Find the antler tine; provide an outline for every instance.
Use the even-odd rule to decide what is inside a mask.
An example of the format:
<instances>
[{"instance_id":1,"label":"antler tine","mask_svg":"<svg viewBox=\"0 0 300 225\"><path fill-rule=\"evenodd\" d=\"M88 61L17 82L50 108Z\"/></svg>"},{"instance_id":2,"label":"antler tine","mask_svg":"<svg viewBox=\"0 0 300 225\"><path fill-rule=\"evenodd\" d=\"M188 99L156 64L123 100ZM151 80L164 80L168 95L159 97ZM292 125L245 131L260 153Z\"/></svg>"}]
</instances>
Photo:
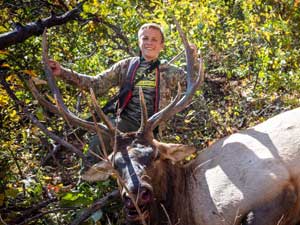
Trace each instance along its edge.
<instances>
[{"instance_id":1,"label":"antler tine","mask_svg":"<svg viewBox=\"0 0 300 225\"><path fill-rule=\"evenodd\" d=\"M36 100L44 107L48 109L51 112L60 115L61 113L60 109L55 105L54 105L45 99L40 93L37 89L31 78L29 78L28 83L27 81L28 87ZM73 121L73 123L74 125L82 127L90 131L91 131L95 132L96 130L94 123L87 121L87 123L82 122L78 117L78 121ZM69 120L68 121L72 119L66 115L65 117Z\"/></svg>"},{"instance_id":2,"label":"antler tine","mask_svg":"<svg viewBox=\"0 0 300 225\"><path fill-rule=\"evenodd\" d=\"M192 78L194 62L194 58L192 53L192 49L189 44L185 34L184 33L181 27L175 17L173 17L174 22L179 33L182 41L184 45L186 53L187 69L186 68L187 76L187 87L190 87L192 84Z\"/></svg>"},{"instance_id":3,"label":"antler tine","mask_svg":"<svg viewBox=\"0 0 300 225\"><path fill-rule=\"evenodd\" d=\"M204 79L204 75L203 64L202 60L200 60L199 70L197 79L194 82L192 77L193 73L194 59L192 52L192 49L189 44L186 37L179 24L174 16L174 21L177 29L179 33L185 48L186 53L187 69L187 87L185 95L180 99L181 91L180 85L178 85L178 92L174 100L166 107L149 118L147 122L147 129L152 131L163 121L167 120L177 113L181 111L191 102L193 95L196 91Z\"/></svg>"},{"instance_id":4,"label":"antler tine","mask_svg":"<svg viewBox=\"0 0 300 225\"><path fill-rule=\"evenodd\" d=\"M141 86L139 89L139 95L141 110L141 124L139 129L138 132L142 132L144 131L147 124L148 116L147 109L145 101L143 92Z\"/></svg>"},{"instance_id":5,"label":"antler tine","mask_svg":"<svg viewBox=\"0 0 300 225\"><path fill-rule=\"evenodd\" d=\"M165 118L169 118L173 115L175 115L172 112L177 103L179 102L181 93L181 87L179 83L178 84L178 89L177 94L171 103L164 108L160 111L151 116L148 120L146 125L145 130L153 130L163 121L167 119Z\"/></svg>"},{"instance_id":6,"label":"antler tine","mask_svg":"<svg viewBox=\"0 0 300 225\"><path fill-rule=\"evenodd\" d=\"M59 114L59 112L58 108L54 105L52 104L43 97L38 90L35 85L32 79L29 76L28 81L28 83L26 80L26 85L27 83L28 87L36 100L44 107L48 109L51 113Z\"/></svg>"},{"instance_id":7,"label":"antler tine","mask_svg":"<svg viewBox=\"0 0 300 225\"><path fill-rule=\"evenodd\" d=\"M47 77L48 83L49 86L53 94L56 101L58 111L62 114L65 119L73 125L82 127L90 131L96 132L96 129L94 123L84 120L80 118L75 115L70 111L68 109L65 105L59 90L56 85L54 77L50 68L49 69L48 60L49 62L48 55L48 48L47 41L46 28L43 33L42 46L42 57L44 65L44 69ZM109 132L107 127L103 125L98 123L97 125L99 126L101 132L105 134L109 135Z\"/></svg>"},{"instance_id":8,"label":"antler tine","mask_svg":"<svg viewBox=\"0 0 300 225\"><path fill-rule=\"evenodd\" d=\"M114 135L116 130L115 126L114 126L110 120L105 114L99 106L97 102L96 97L92 88L90 88L90 91L93 105L95 109L97 114L102 120L106 125L109 130L111 135Z\"/></svg>"}]
</instances>

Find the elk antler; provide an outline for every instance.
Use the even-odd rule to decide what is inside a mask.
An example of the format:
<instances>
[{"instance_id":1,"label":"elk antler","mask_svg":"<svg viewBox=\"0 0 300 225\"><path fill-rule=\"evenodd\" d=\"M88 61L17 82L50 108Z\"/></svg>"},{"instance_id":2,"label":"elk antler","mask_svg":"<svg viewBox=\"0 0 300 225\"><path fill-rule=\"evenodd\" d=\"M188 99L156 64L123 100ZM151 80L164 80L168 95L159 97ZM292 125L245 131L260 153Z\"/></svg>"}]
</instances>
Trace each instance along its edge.
<instances>
[{"instance_id":1,"label":"elk antler","mask_svg":"<svg viewBox=\"0 0 300 225\"><path fill-rule=\"evenodd\" d=\"M142 132L145 128L145 127L147 124L148 116L147 109L144 96L141 86L139 89L139 97L141 109L141 124L139 129L138 132Z\"/></svg>"},{"instance_id":2,"label":"elk antler","mask_svg":"<svg viewBox=\"0 0 300 225\"><path fill-rule=\"evenodd\" d=\"M30 77L28 77L28 82L26 82L28 86L28 87L36 100L38 100L38 101L43 107L47 108L50 112L55 114L59 114L59 110L58 110L57 106L54 105L45 99L45 98L38 90L34 83L33 79Z\"/></svg>"},{"instance_id":3,"label":"elk antler","mask_svg":"<svg viewBox=\"0 0 300 225\"><path fill-rule=\"evenodd\" d=\"M167 106L163 109L153 115L148 119L146 124L144 125L143 131L152 131L163 121L169 120L172 116L181 111L190 103L194 94L204 79L204 72L202 59L200 59L199 69L197 78L194 82L192 76L193 74L194 58L192 54L192 50L183 31L182 30L177 20L174 17L174 21L179 32L181 38L185 48L187 65L187 87L185 95L181 99L180 97L181 93L181 89L178 83L178 91L176 96L174 100Z\"/></svg>"},{"instance_id":4,"label":"elk antler","mask_svg":"<svg viewBox=\"0 0 300 225\"><path fill-rule=\"evenodd\" d=\"M102 120L106 125L108 128L111 134L111 135L115 135L116 128L112 123L110 120L105 114L101 108L98 104L96 98L96 97L92 88L90 88L90 92L92 100L92 102L97 114Z\"/></svg>"},{"instance_id":5,"label":"elk antler","mask_svg":"<svg viewBox=\"0 0 300 225\"><path fill-rule=\"evenodd\" d=\"M94 123L89 121L84 120L78 117L68 110L64 103L60 92L57 86L56 85L54 77L52 71L49 66L48 63L49 59L48 58L48 50L47 41L46 28L43 34L42 47L43 50L42 55L44 66L45 73L47 77L48 83L49 86L55 99L56 103L57 106L49 106L50 103L45 100L44 100L42 105L45 105L55 111L59 111L59 112L64 118L66 120L71 124L75 126L79 126L89 131L96 132L97 130ZM104 134L109 135L111 134L111 131L104 125L100 123L97 123L100 132ZM41 103L41 98L37 98L38 99Z\"/></svg>"}]
</instances>

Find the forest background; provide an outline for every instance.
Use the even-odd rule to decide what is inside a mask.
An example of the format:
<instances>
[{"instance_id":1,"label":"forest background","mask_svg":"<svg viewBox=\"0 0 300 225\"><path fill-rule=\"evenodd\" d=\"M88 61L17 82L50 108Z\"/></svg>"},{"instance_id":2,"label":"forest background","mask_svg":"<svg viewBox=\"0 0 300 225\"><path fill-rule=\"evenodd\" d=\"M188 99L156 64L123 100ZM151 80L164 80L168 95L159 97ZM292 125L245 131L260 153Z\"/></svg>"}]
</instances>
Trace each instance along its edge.
<instances>
[{"instance_id":1,"label":"forest background","mask_svg":"<svg viewBox=\"0 0 300 225\"><path fill-rule=\"evenodd\" d=\"M138 54L137 37L138 28L145 22L156 22L163 26L166 36L166 46L161 58L169 60L184 49L172 18L176 17L191 43L195 43L205 62L205 82L194 98L193 102L185 111L173 117L162 139L171 142L178 142L195 145L200 151L222 137L257 124L281 112L300 106L300 50L300 17L299 0L220 0L198 1L184 0L180 1L166 0L162 1L148 0L141 1L133 0L92 0L80 2L72 0L66 1L29 0L17 1L2 0L0 7L0 76L1 80L0 103L0 224L77 224L122 224L123 220L121 207L118 201L104 201L103 197L116 188L115 179L93 184L80 181L79 176L81 158L80 154L65 147L62 141L67 141L84 153L88 147L89 135L65 123L63 119L44 109L33 97L27 86L28 78L33 79L37 87L49 101L54 101L46 83L46 79L41 60L41 35L44 28L48 28L50 56L66 67L92 76L102 71L121 59ZM57 81L66 103L72 111L84 118L89 116L87 101L81 91L61 81ZM112 90L105 96L99 96L99 104L104 105L117 90ZM95 210L91 208L92 204L103 200L103 205ZM184 66L186 58L182 57L175 62L178 66ZM91 217L84 222L82 215L88 211Z\"/></svg>"}]
</instances>

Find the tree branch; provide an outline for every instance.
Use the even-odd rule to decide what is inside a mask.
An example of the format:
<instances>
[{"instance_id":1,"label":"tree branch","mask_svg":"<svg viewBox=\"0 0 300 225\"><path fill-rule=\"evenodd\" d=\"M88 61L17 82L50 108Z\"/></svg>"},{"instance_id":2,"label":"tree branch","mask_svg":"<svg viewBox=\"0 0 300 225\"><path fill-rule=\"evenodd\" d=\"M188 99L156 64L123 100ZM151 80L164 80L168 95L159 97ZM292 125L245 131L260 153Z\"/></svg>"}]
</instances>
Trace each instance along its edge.
<instances>
[{"instance_id":1,"label":"tree branch","mask_svg":"<svg viewBox=\"0 0 300 225\"><path fill-rule=\"evenodd\" d=\"M23 222L16 224L18 225L22 225L27 224L32 221L36 220L43 217L44 216L51 213L55 213L60 211L64 211L77 210L81 208L78 207L63 207L59 208L56 208L52 210L47 210L49 211L42 212L30 218L25 219Z\"/></svg>"},{"instance_id":2,"label":"tree branch","mask_svg":"<svg viewBox=\"0 0 300 225\"><path fill-rule=\"evenodd\" d=\"M50 199L49 199L37 204L35 204L25 209L22 210L24 210L21 216L13 220L13 223L16 224L23 222L23 221L28 219L32 215L36 214L43 208L54 202L58 201L59 200L55 197Z\"/></svg>"},{"instance_id":3,"label":"tree branch","mask_svg":"<svg viewBox=\"0 0 300 225\"><path fill-rule=\"evenodd\" d=\"M87 209L77 218L73 221L72 222L70 225L78 225L80 224L91 216L92 214L100 209L105 206L108 202L116 199L120 197L120 193L119 190L114 190L102 198L96 201Z\"/></svg>"},{"instance_id":4,"label":"tree branch","mask_svg":"<svg viewBox=\"0 0 300 225\"><path fill-rule=\"evenodd\" d=\"M55 16L57 15L53 14L49 17L43 19L39 19L37 22L33 22L28 24L24 26L20 24L17 24L15 29L12 31L1 34L0 35L0 49L4 49L12 45L23 42L27 39L32 36L38 36L42 34L44 29L50 27L67 23L69 21L79 18L79 15L82 10L82 4L85 2L83 1L76 7L72 10L67 12L60 16Z\"/></svg>"},{"instance_id":5,"label":"tree branch","mask_svg":"<svg viewBox=\"0 0 300 225\"><path fill-rule=\"evenodd\" d=\"M113 35L111 38L113 42L117 44L119 48L124 50L130 54L131 55L135 55L135 51L131 48L130 43L130 42L126 36L123 33L120 27L117 26L112 24L105 20L101 18L97 17L98 18L92 18L93 22L101 23L106 26L113 30L114 31L116 35L115 38ZM116 37L123 41L124 45L121 45L116 39ZM125 48L121 47L123 46L127 46Z\"/></svg>"},{"instance_id":6,"label":"tree branch","mask_svg":"<svg viewBox=\"0 0 300 225\"><path fill-rule=\"evenodd\" d=\"M18 110L20 105L22 109L22 111L32 122L34 124L39 128L50 138L60 144L64 146L79 156L88 166L92 164L87 160L85 155L83 154L81 150L78 149L74 146L61 138L50 131L33 115L29 112L28 108L24 106L24 103L17 98L14 93L10 88L8 84L5 80L4 75L0 76L2 85L12 100L14 100L16 108L17 108Z\"/></svg>"}]
</instances>

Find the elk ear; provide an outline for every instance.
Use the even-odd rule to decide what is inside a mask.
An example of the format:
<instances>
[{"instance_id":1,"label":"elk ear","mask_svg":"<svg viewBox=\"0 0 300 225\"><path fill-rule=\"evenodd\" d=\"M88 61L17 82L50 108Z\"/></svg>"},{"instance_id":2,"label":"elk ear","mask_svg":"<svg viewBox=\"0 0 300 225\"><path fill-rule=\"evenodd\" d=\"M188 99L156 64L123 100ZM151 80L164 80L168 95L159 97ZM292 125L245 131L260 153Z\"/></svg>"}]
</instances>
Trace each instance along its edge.
<instances>
[{"instance_id":1,"label":"elk ear","mask_svg":"<svg viewBox=\"0 0 300 225\"><path fill-rule=\"evenodd\" d=\"M163 159L168 159L174 162L178 162L182 160L186 157L190 155L196 151L195 147L190 146L181 144L163 143L156 140L153 140L153 142L156 147L159 151L160 154Z\"/></svg>"},{"instance_id":2,"label":"elk ear","mask_svg":"<svg viewBox=\"0 0 300 225\"><path fill-rule=\"evenodd\" d=\"M108 179L110 175L114 174L114 170L109 162L105 161L102 161L94 165L82 175L82 179L88 181L92 182L97 181L103 181Z\"/></svg>"}]
</instances>

